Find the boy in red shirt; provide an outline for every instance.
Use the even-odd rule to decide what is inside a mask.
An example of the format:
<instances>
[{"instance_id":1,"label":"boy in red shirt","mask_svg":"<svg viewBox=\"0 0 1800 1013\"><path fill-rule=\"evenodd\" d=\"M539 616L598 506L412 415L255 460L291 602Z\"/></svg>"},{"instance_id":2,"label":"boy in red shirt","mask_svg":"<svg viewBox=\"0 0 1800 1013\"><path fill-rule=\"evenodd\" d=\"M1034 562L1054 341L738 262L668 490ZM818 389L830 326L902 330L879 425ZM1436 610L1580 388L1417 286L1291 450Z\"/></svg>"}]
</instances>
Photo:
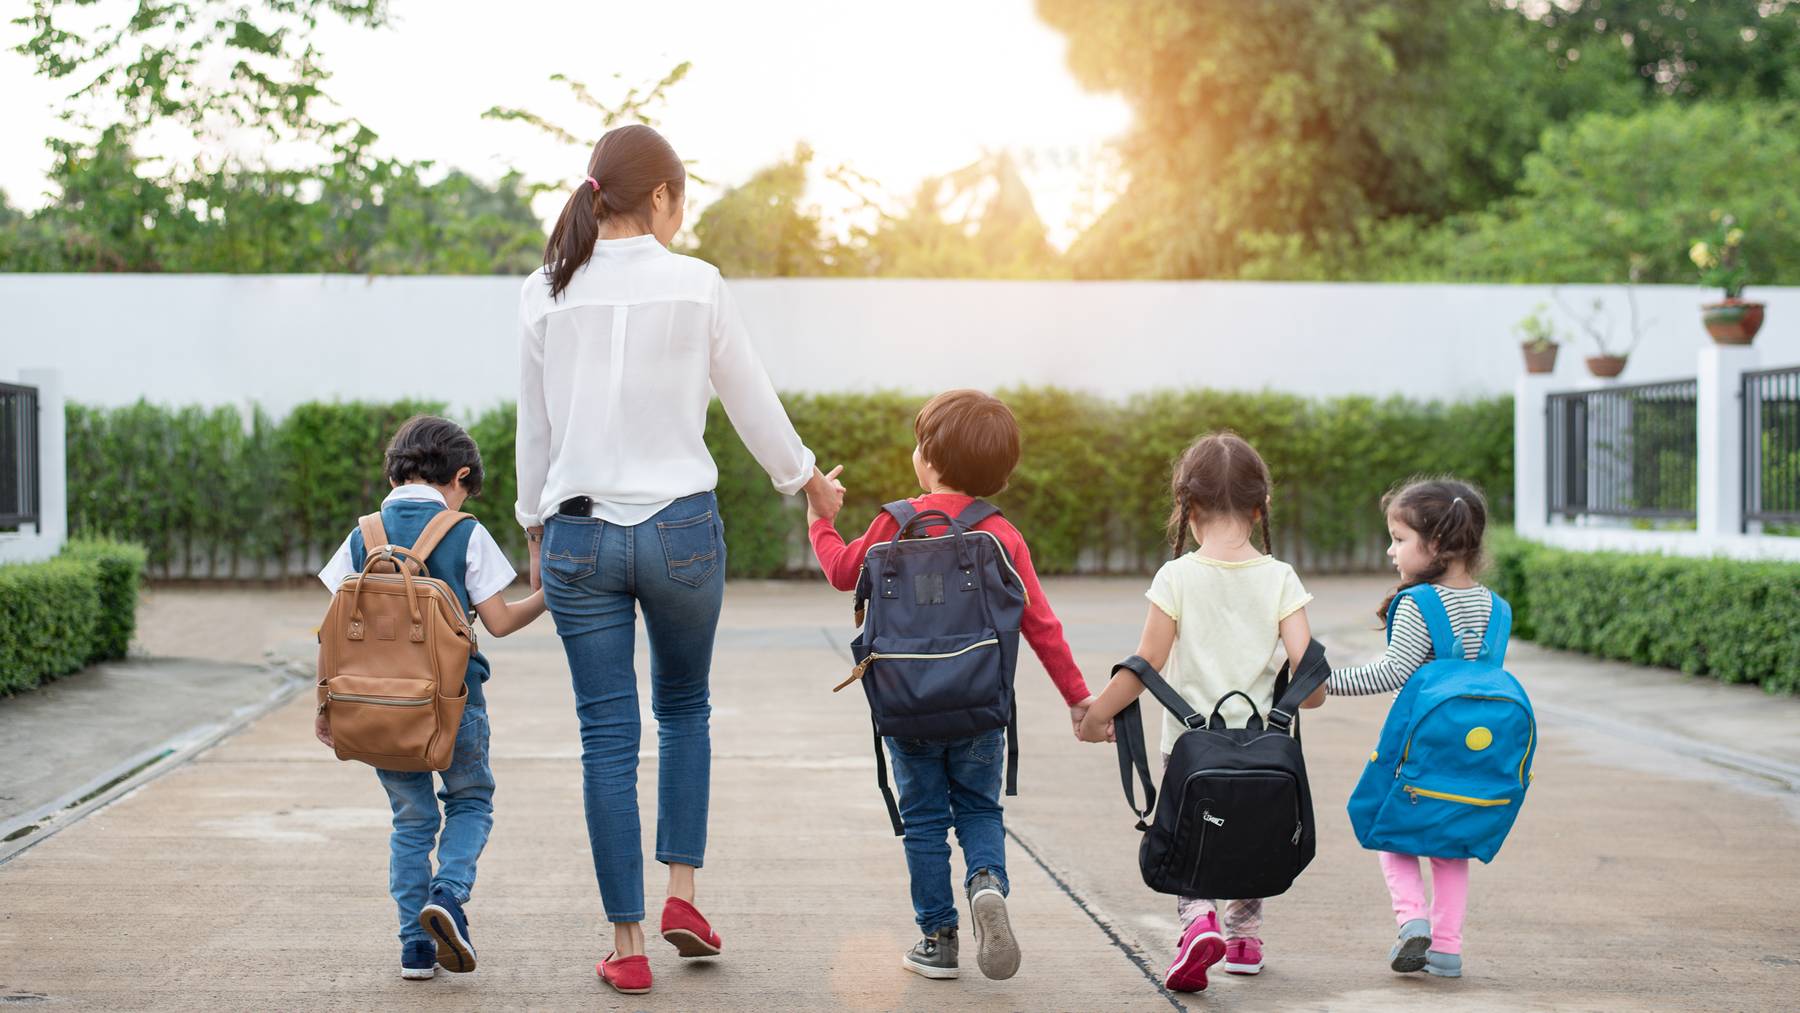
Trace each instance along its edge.
<instances>
[{"instance_id":1,"label":"boy in red shirt","mask_svg":"<svg viewBox=\"0 0 1800 1013\"><path fill-rule=\"evenodd\" d=\"M965 893L971 907L980 969L987 978L1007 979L1016 972L1021 956L1006 913L1005 898L1009 890L1004 861L1004 835L1000 797L1005 753L1003 728L961 739L933 741L886 736L899 797L913 904L923 938L904 957L902 967L932 979L958 977L958 913L950 883L949 827L955 826L966 864ZM914 469L924 494L909 501L918 511L939 510L954 518L975 499L1003 491L1020 455L1020 433L1014 416L1003 402L977 390L948 390L929 401L915 418ZM995 515L974 526L997 537L1019 574L1028 595L1020 629L1069 707L1072 726L1076 730L1093 700L1035 572L1024 537L1003 516ZM809 508L810 540L825 574L836 590L854 590L869 547L890 540L899 528L891 514L880 512L862 536L847 544L835 528L835 515L820 515Z\"/></svg>"}]
</instances>

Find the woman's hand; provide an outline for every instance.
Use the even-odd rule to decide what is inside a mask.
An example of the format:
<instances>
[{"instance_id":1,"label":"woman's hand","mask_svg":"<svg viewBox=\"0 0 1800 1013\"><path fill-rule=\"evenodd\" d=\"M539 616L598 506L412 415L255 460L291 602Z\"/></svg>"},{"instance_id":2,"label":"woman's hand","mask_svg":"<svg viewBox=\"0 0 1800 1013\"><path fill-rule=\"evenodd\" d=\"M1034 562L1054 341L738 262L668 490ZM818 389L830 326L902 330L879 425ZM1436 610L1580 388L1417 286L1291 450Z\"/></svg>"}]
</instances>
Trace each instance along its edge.
<instances>
[{"instance_id":1,"label":"woman's hand","mask_svg":"<svg viewBox=\"0 0 1800 1013\"><path fill-rule=\"evenodd\" d=\"M840 465L835 467L828 473L820 473L816 467L814 476L803 489L808 502L808 517L809 525L820 518L832 523L841 510L845 494L845 487L836 479L844 467Z\"/></svg>"},{"instance_id":2,"label":"woman's hand","mask_svg":"<svg viewBox=\"0 0 1800 1013\"><path fill-rule=\"evenodd\" d=\"M529 559L529 580L531 588L536 592L542 589L541 575L541 551L543 532L542 525L527 529L527 536Z\"/></svg>"}]
</instances>

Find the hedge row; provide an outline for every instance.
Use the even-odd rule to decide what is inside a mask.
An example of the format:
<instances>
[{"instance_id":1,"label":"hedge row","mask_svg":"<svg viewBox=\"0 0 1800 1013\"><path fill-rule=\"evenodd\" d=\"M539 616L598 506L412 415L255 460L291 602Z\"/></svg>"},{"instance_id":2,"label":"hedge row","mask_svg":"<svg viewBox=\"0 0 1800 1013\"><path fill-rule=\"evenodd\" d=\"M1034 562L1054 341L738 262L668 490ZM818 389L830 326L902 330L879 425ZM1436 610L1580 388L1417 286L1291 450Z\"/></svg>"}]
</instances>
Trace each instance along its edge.
<instances>
[{"instance_id":1,"label":"hedge row","mask_svg":"<svg viewBox=\"0 0 1800 1013\"><path fill-rule=\"evenodd\" d=\"M95 662L124 657L135 627L135 615L145 554L136 546L86 539L72 541L59 557L43 562L0 566L0 694L12 694Z\"/></svg>"},{"instance_id":2,"label":"hedge row","mask_svg":"<svg viewBox=\"0 0 1800 1013\"><path fill-rule=\"evenodd\" d=\"M1009 489L995 499L1031 539L1034 560L1043 573L1145 571L1161 558L1171 462L1196 435L1221 426L1237 429L1262 451L1276 477L1274 531L1278 552L1311 571L1379 566L1384 534L1377 504L1387 487L1417 472L1453 471L1488 488L1499 518L1511 517L1512 407L1508 397L1448 405L1355 397L1319 401L1276 393L1164 391L1117 402L1051 387L1000 390L1024 428L1024 455ZM159 575L283 576L302 573L335 547L352 523L385 495L381 449L399 422L414 411L443 411L439 403L306 403L277 423L260 410L165 408L143 403L120 409L69 407L71 522L76 531L110 534L144 544ZM848 535L868 522L883 502L918 493L911 466L912 419L924 397L883 391L870 394L803 394L784 397L791 418L825 467L842 464L849 493L840 526ZM801 501L778 497L714 403L706 437L720 471L718 490L735 576L762 577L794 573L806 564ZM515 558L523 557L523 537L512 520L514 407L506 404L464 421L483 449L486 489L464 508L480 516Z\"/></svg>"},{"instance_id":3,"label":"hedge row","mask_svg":"<svg viewBox=\"0 0 1800 1013\"><path fill-rule=\"evenodd\" d=\"M1800 692L1800 564L1560 550L1509 536L1493 540L1490 584L1514 606L1514 635L1548 646L1718 678L1726 682L1754 682L1773 692Z\"/></svg>"}]
</instances>

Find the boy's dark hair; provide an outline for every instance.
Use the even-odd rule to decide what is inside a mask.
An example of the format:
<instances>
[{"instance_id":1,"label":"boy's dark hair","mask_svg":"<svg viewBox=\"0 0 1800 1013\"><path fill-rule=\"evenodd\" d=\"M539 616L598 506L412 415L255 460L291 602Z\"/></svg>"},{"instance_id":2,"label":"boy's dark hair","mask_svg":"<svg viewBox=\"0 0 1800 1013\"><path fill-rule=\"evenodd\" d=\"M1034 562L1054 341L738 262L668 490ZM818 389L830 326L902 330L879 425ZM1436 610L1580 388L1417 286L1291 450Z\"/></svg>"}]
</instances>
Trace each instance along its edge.
<instances>
[{"instance_id":1,"label":"boy's dark hair","mask_svg":"<svg viewBox=\"0 0 1800 1013\"><path fill-rule=\"evenodd\" d=\"M421 479L433 485L449 484L461 468L469 467L469 474L460 482L470 496L479 496L483 481L483 468L478 445L461 426L445 418L429 415L415 415L402 424L387 447L385 455L385 475L392 483L401 484L413 479Z\"/></svg>"},{"instance_id":2,"label":"boy's dark hair","mask_svg":"<svg viewBox=\"0 0 1800 1013\"><path fill-rule=\"evenodd\" d=\"M915 418L914 429L922 458L936 470L945 484L972 496L990 496L1003 491L1020 457L1021 439L1017 420L1004 402L976 389L958 389L943 392L926 403Z\"/></svg>"},{"instance_id":3,"label":"boy's dark hair","mask_svg":"<svg viewBox=\"0 0 1800 1013\"><path fill-rule=\"evenodd\" d=\"M1387 493L1381 502L1385 515L1399 520L1419 534L1432 554L1432 562L1426 570L1413 575L1389 593L1377 612L1384 624L1394 598L1406 588L1435 581L1444 575L1450 561L1461 561L1472 575L1481 569L1487 508L1481 491L1470 483L1447 476L1434 478L1415 478Z\"/></svg>"},{"instance_id":4,"label":"boy's dark hair","mask_svg":"<svg viewBox=\"0 0 1800 1013\"><path fill-rule=\"evenodd\" d=\"M1206 434L1190 446L1175 463L1171 484L1174 504L1166 529L1174 556L1182 555L1191 523L1221 516L1238 517L1253 524L1260 520L1263 553L1271 552L1269 516L1269 501L1272 483L1266 463L1249 443L1230 429Z\"/></svg>"}]
</instances>

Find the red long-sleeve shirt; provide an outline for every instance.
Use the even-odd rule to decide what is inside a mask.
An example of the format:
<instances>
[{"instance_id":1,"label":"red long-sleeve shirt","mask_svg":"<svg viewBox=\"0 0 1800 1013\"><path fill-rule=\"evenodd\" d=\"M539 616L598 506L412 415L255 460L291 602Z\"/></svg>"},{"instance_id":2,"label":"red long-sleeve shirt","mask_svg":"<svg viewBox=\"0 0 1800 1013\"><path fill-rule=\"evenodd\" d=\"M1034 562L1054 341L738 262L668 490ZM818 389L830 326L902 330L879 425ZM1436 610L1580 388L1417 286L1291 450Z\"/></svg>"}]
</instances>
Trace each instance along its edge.
<instances>
[{"instance_id":1,"label":"red long-sleeve shirt","mask_svg":"<svg viewBox=\"0 0 1800 1013\"><path fill-rule=\"evenodd\" d=\"M1021 632L1068 705L1073 706L1089 696L1089 690L1063 634L1063 628L1041 588L1024 537L1003 516L995 515L974 526L974 530L991 532L1005 548L1026 589L1028 600L1021 621ZM870 547L893 538L899 527L891 515L881 511L863 535L847 544L831 522L820 518L810 527L809 536L820 565L832 586L841 591L853 590ZM920 511L937 509L954 518L972 502L972 497L938 492L911 499L911 504ZM942 524L928 530L942 531Z\"/></svg>"}]
</instances>

